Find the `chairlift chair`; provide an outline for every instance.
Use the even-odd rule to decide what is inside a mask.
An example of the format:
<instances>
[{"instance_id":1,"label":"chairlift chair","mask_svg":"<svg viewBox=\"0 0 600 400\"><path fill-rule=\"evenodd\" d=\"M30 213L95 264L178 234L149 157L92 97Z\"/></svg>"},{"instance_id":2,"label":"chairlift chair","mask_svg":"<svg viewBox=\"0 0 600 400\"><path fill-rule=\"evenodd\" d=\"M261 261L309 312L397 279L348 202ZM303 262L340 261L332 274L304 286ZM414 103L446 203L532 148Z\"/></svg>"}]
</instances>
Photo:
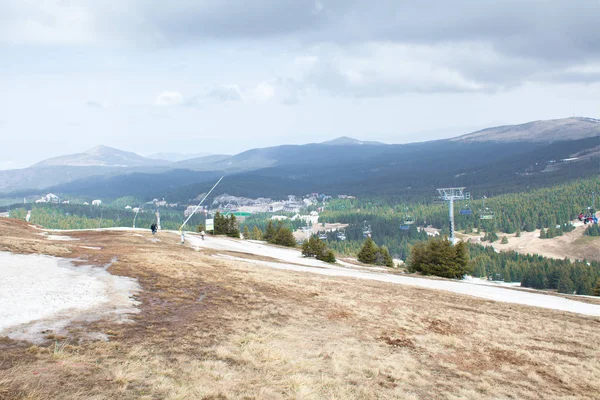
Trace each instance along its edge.
<instances>
[{"instance_id":1,"label":"chairlift chair","mask_svg":"<svg viewBox=\"0 0 600 400\"><path fill-rule=\"evenodd\" d=\"M460 209L459 213L462 215L472 215L473 213L472 208L471 210L470 206L468 201L467 204L463 207Z\"/></svg>"},{"instance_id":2,"label":"chairlift chair","mask_svg":"<svg viewBox=\"0 0 600 400\"><path fill-rule=\"evenodd\" d=\"M480 211L480 219L483 220L492 220L494 217L494 212L490 209L487 207L481 210Z\"/></svg>"},{"instance_id":3,"label":"chairlift chair","mask_svg":"<svg viewBox=\"0 0 600 400\"><path fill-rule=\"evenodd\" d=\"M319 232L318 237L321 240L327 240L327 236L326 232Z\"/></svg>"},{"instance_id":4,"label":"chairlift chair","mask_svg":"<svg viewBox=\"0 0 600 400\"><path fill-rule=\"evenodd\" d=\"M410 225L414 224L414 218L410 215L408 213L408 207L406 207L405 210L404 225Z\"/></svg>"},{"instance_id":5,"label":"chairlift chair","mask_svg":"<svg viewBox=\"0 0 600 400\"><path fill-rule=\"evenodd\" d=\"M461 215L472 215L473 213L473 211L467 206L466 206L459 211Z\"/></svg>"},{"instance_id":6,"label":"chairlift chair","mask_svg":"<svg viewBox=\"0 0 600 400\"><path fill-rule=\"evenodd\" d=\"M482 207L480 211L479 216L481 220L492 220L494 217L494 211L489 208L490 207L485 207L485 201L486 197L484 196L483 195L482 202Z\"/></svg>"},{"instance_id":7,"label":"chairlift chair","mask_svg":"<svg viewBox=\"0 0 600 400\"><path fill-rule=\"evenodd\" d=\"M343 229L338 231L336 236L338 240L339 240L343 241L347 239L346 238L345 231Z\"/></svg>"},{"instance_id":8,"label":"chairlift chair","mask_svg":"<svg viewBox=\"0 0 600 400\"><path fill-rule=\"evenodd\" d=\"M362 232L364 237L371 237L372 234L371 229L371 225L367 225L366 220L363 225L363 230Z\"/></svg>"}]
</instances>

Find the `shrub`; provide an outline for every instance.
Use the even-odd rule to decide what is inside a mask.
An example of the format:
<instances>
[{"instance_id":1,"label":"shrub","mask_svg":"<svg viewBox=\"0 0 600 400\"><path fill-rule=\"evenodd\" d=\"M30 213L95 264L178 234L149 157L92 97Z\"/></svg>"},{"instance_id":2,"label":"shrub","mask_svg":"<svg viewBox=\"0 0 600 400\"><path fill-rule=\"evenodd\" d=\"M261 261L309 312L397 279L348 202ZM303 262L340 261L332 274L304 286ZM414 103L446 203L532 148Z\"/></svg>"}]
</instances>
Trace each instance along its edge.
<instances>
[{"instance_id":1,"label":"shrub","mask_svg":"<svg viewBox=\"0 0 600 400\"><path fill-rule=\"evenodd\" d=\"M390 267L394 266L392 258L388 250L385 246L378 247L372 239L369 236L365 241L357 256L358 260L363 263L367 264L378 265L384 265Z\"/></svg>"},{"instance_id":2,"label":"shrub","mask_svg":"<svg viewBox=\"0 0 600 400\"><path fill-rule=\"evenodd\" d=\"M314 257L319 260L331 263L333 263L336 261L335 256L332 250L328 249L324 241L315 236L311 236L308 240L303 243L302 248L302 255L305 257Z\"/></svg>"},{"instance_id":3,"label":"shrub","mask_svg":"<svg viewBox=\"0 0 600 400\"><path fill-rule=\"evenodd\" d=\"M495 232L491 231L490 232L486 232L485 237L484 235L483 241L488 241L491 243L495 242L496 241L500 238L498 236Z\"/></svg>"},{"instance_id":4,"label":"shrub","mask_svg":"<svg viewBox=\"0 0 600 400\"><path fill-rule=\"evenodd\" d=\"M283 226L279 226L278 230L276 232L275 236L272 241L273 245L274 244L290 247L296 247L296 241L291 230L288 228Z\"/></svg>"}]
</instances>

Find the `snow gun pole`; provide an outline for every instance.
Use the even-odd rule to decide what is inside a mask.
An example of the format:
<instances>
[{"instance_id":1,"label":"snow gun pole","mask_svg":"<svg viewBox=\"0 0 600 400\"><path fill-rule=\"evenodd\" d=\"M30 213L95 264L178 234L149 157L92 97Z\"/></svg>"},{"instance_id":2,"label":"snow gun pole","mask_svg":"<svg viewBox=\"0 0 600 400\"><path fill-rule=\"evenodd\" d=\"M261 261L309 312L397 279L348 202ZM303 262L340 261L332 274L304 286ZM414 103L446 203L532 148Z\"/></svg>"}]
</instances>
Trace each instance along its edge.
<instances>
[{"instance_id":1,"label":"snow gun pole","mask_svg":"<svg viewBox=\"0 0 600 400\"><path fill-rule=\"evenodd\" d=\"M222 176L211 189L204 197L201 201L194 209L192 212L184 222L179 229L182 237L182 243L184 240L183 228L198 209L203 203L213 190L214 190L224 177L225 176Z\"/></svg>"}]
</instances>

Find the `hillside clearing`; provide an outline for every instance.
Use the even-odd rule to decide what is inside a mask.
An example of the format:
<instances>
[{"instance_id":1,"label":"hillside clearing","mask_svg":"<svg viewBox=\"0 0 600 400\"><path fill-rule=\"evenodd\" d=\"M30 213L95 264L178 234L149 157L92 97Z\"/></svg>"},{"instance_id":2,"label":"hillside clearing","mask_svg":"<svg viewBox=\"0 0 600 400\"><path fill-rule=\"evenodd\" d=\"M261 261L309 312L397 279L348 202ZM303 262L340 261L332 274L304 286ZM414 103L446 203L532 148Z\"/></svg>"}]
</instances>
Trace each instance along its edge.
<instances>
[{"instance_id":1,"label":"hillside clearing","mask_svg":"<svg viewBox=\"0 0 600 400\"><path fill-rule=\"evenodd\" d=\"M70 325L62 332L47 332L47 342L38 346L5 338L0 340L0 399L42 399L264 399L287 398L319 399L378 398L382 399L595 398L600 390L600 318L492 301L447 292L367 280L328 276L258 267L247 262L215 258L216 250L196 250L178 244L179 236L161 233L157 243L149 232L111 231L69 232L78 241L56 242L40 236L24 223L3 219L0 223L0 250L16 253L38 253L66 257L87 265L105 265L117 258L108 269L111 274L136 278L140 285L140 311L127 325L105 320ZM110 341L92 341L83 334L88 331L103 332ZM80 246L102 248L93 251Z\"/></svg>"}]
</instances>

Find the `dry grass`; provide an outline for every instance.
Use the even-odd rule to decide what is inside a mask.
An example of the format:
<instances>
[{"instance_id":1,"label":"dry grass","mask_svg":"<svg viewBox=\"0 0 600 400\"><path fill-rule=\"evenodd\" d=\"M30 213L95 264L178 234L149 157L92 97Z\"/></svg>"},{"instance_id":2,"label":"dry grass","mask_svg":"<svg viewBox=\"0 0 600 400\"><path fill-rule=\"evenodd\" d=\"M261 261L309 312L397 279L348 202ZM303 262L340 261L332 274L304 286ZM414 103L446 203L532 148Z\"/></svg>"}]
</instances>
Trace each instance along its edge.
<instances>
[{"instance_id":1,"label":"dry grass","mask_svg":"<svg viewBox=\"0 0 600 400\"><path fill-rule=\"evenodd\" d=\"M26 253L37 251L103 265L118 257L109 272L138 278L143 289L139 296L141 311L129 325L104 322L73 325L60 341L55 338L40 346L0 338L0 399L282 399L480 399L599 398L600 389L600 319L494 302L447 293L369 281L329 277L268 269L240 262L227 261L178 245L178 237L160 235L160 243L151 242L151 235L128 232L83 232L69 235L81 239L77 242L57 243L48 241L23 224L0 220L0 249ZM109 342L85 341L82 331L100 331L111 337ZM102 251L83 249L81 245L102 247Z\"/></svg>"}]
</instances>

